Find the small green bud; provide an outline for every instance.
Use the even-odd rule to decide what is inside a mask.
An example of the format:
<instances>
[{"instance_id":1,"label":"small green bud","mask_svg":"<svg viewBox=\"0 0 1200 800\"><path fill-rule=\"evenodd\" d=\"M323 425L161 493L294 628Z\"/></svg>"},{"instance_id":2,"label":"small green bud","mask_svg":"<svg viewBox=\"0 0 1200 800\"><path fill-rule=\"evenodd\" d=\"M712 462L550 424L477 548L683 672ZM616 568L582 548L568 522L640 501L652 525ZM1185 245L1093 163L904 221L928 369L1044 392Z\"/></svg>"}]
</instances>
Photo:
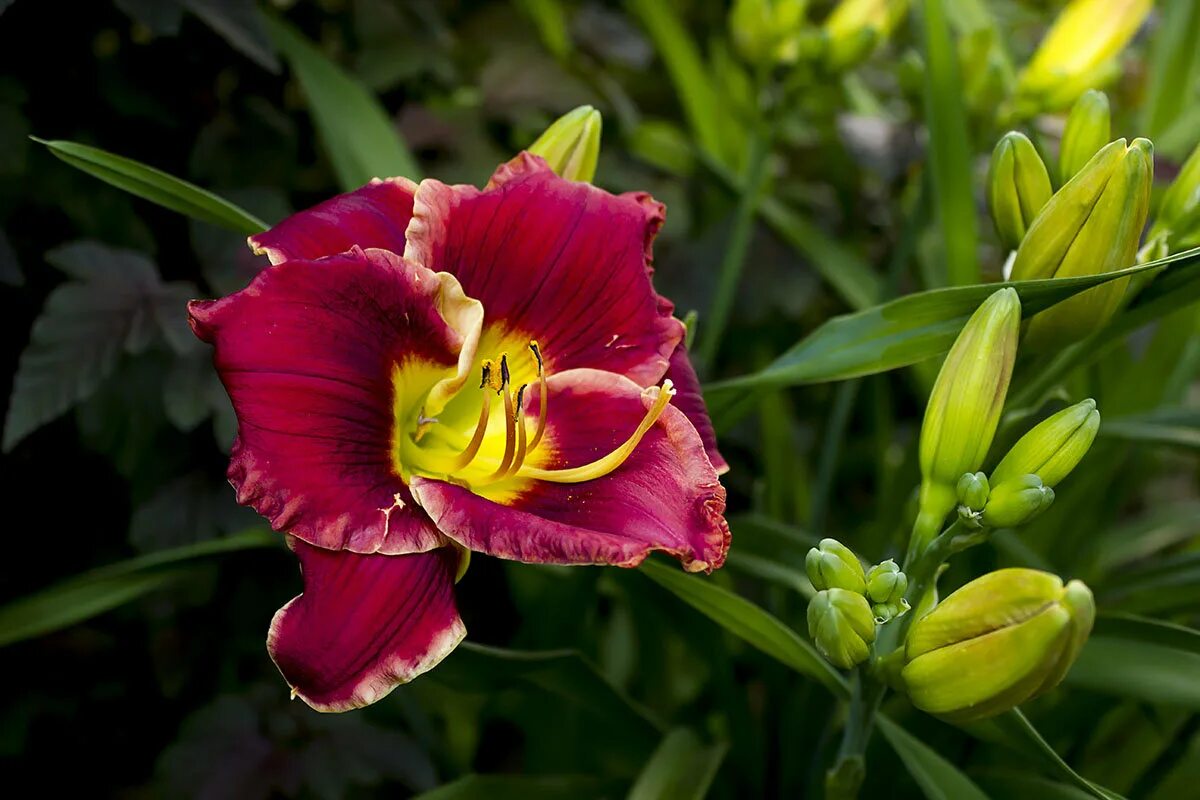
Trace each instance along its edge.
<instances>
[{"instance_id":1,"label":"small green bud","mask_svg":"<svg viewBox=\"0 0 1200 800\"><path fill-rule=\"evenodd\" d=\"M1052 488L1064 479L1077 465L1088 451L1097 434L1100 422L1100 416L1094 400L1088 399L1060 411L1040 423L1023 436L1004 457L992 473L992 480L999 485L1025 474L1033 474L1039 477L1045 486Z\"/></svg>"},{"instance_id":2,"label":"small green bud","mask_svg":"<svg viewBox=\"0 0 1200 800\"><path fill-rule=\"evenodd\" d=\"M1105 146L1051 198L1030 227L1013 261L1012 280L1073 277L1111 272L1133 265L1148 213L1153 172L1152 146L1147 139L1137 139L1127 146L1123 138ZM1024 342L1042 351L1074 341L1102 327L1118 309L1129 279L1120 279L1089 289L1040 313L1031 320Z\"/></svg>"},{"instance_id":3,"label":"small green bud","mask_svg":"<svg viewBox=\"0 0 1200 800\"><path fill-rule=\"evenodd\" d=\"M898 603L904 596L908 586L907 576L901 571L899 565L891 558L869 569L866 576L866 593L873 602L878 604L887 603Z\"/></svg>"},{"instance_id":4,"label":"small green bud","mask_svg":"<svg viewBox=\"0 0 1200 800\"><path fill-rule=\"evenodd\" d=\"M791 63L796 61L799 53L799 35L804 22L806 0L735 0L730 12L729 23L733 41L739 55L748 63L770 66L779 63Z\"/></svg>"},{"instance_id":5,"label":"small green bud","mask_svg":"<svg viewBox=\"0 0 1200 800\"><path fill-rule=\"evenodd\" d=\"M1102 147L1111 140L1111 116L1108 98L1105 93L1097 90L1088 90L1081 95L1072 108L1065 126L1060 147L1059 168L1060 179L1064 183L1077 174Z\"/></svg>"},{"instance_id":6,"label":"small green bud","mask_svg":"<svg viewBox=\"0 0 1200 800\"><path fill-rule=\"evenodd\" d=\"M1018 102L1034 111L1056 111L1069 105L1085 90L1100 85L1115 76L1117 57L1135 35L1152 7L1154 0L1072 0L1060 13L1021 75L1018 84Z\"/></svg>"},{"instance_id":7,"label":"small green bud","mask_svg":"<svg viewBox=\"0 0 1200 800\"><path fill-rule=\"evenodd\" d=\"M1170 248L1174 252L1200 245L1200 144L1193 151L1163 195L1155 223L1146 239L1153 240L1161 233L1169 234Z\"/></svg>"},{"instance_id":8,"label":"small green bud","mask_svg":"<svg viewBox=\"0 0 1200 800\"><path fill-rule=\"evenodd\" d=\"M1009 479L1002 483L997 483L991 490L987 504L984 509L981 518L983 524L992 528L1004 528L1020 526L1032 520L1050 506L1054 499L1054 491L1045 485L1037 475L1025 474Z\"/></svg>"},{"instance_id":9,"label":"small green bud","mask_svg":"<svg viewBox=\"0 0 1200 800\"><path fill-rule=\"evenodd\" d=\"M1004 403L1016 354L1021 314L1020 300L1015 290L1006 287L994 293L980 305L963 328L942 365L929 399L920 435L919 456L923 482L944 487L949 497L942 514L953 509L954 489L962 475L979 469L992 442Z\"/></svg>"},{"instance_id":10,"label":"small green bud","mask_svg":"<svg viewBox=\"0 0 1200 800\"><path fill-rule=\"evenodd\" d=\"M867 660L876 634L875 619L869 604L862 594L838 588L820 591L810 602L807 610L808 631L817 648L831 664L844 669L849 669Z\"/></svg>"},{"instance_id":11,"label":"small green bud","mask_svg":"<svg viewBox=\"0 0 1200 800\"><path fill-rule=\"evenodd\" d=\"M542 157L557 174L566 179L583 182L591 182L595 174L599 154L602 123L601 114L589 105L583 105L569 112L558 119L528 148L529 152Z\"/></svg>"},{"instance_id":12,"label":"small green bud","mask_svg":"<svg viewBox=\"0 0 1200 800\"><path fill-rule=\"evenodd\" d=\"M848 70L867 58L880 43L886 41L907 12L909 0L842 0L824 21L823 28L826 42L825 61L827 68L835 72Z\"/></svg>"},{"instance_id":13,"label":"small green bud","mask_svg":"<svg viewBox=\"0 0 1200 800\"><path fill-rule=\"evenodd\" d=\"M818 591L833 588L843 589L861 594L866 590L865 576L863 568L856 555L848 548L833 538L825 538L820 541L817 547L810 549L806 557L806 571L813 585Z\"/></svg>"},{"instance_id":14,"label":"small green bud","mask_svg":"<svg viewBox=\"0 0 1200 800\"><path fill-rule=\"evenodd\" d=\"M910 610L910 606L907 600L902 598L895 602L872 604L871 609L877 624L884 624L906 613Z\"/></svg>"},{"instance_id":15,"label":"small green bud","mask_svg":"<svg viewBox=\"0 0 1200 800\"><path fill-rule=\"evenodd\" d=\"M983 509L987 501L990 489L989 481L983 472L964 473L958 483L956 489L959 504L972 511L979 511Z\"/></svg>"},{"instance_id":16,"label":"small green bud","mask_svg":"<svg viewBox=\"0 0 1200 800\"><path fill-rule=\"evenodd\" d=\"M1095 613L1091 591L1078 580L1064 585L1056 575L1031 569L1003 569L983 576L960 588L912 626L904 646L907 662L900 675L911 701L919 708L955 723L980 719L1009 710L1056 686L1076 659L1091 630Z\"/></svg>"},{"instance_id":17,"label":"small green bud","mask_svg":"<svg viewBox=\"0 0 1200 800\"><path fill-rule=\"evenodd\" d=\"M989 206L997 233L1003 245L1012 251L1018 248L1030 225L1053 194L1048 171L1031 141L1023 133L1012 131L1001 137L992 154L987 181Z\"/></svg>"}]
</instances>

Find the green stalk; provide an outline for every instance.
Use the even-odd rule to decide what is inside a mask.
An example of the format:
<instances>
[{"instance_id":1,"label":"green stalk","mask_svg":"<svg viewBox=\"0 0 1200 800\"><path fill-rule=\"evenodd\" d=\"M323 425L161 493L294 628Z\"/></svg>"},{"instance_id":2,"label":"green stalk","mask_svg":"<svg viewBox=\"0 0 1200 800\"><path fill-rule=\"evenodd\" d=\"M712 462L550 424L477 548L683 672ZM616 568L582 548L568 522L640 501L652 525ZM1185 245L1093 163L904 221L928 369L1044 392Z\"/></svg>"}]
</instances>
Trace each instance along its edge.
<instances>
[{"instance_id":1,"label":"green stalk","mask_svg":"<svg viewBox=\"0 0 1200 800\"><path fill-rule=\"evenodd\" d=\"M745 177L735 214L732 232L721 263L717 288L708 317L701 326L698 356L700 364L711 367L724 334L738 287L758 208L764 192L770 146L770 135L757 129L751 134Z\"/></svg>"}]
</instances>

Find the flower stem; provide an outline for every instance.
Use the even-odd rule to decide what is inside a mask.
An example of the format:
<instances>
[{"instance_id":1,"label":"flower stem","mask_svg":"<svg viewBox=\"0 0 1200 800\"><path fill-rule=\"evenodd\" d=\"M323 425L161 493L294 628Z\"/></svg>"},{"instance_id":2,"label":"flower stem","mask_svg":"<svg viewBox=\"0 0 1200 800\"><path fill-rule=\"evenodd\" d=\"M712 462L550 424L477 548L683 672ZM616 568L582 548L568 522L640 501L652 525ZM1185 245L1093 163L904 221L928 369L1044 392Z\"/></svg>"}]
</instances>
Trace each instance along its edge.
<instances>
[{"instance_id":1,"label":"flower stem","mask_svg":"<svg viewBox=\"0 0 1200 800\"><path fill-rule=\"evenodd\" d=\"M700 342L697 355L700 363L707 368L711 367L728 323L753 229L758 207L765 187L771 136L767 131L755 127L750 136L748 159L741 193L736 210L731 235L721 263L717 287L708 318L701 321Z\"/></svg>"},{"instance_id":2,"label":"flower stem","mask_svg":"<svg viewBox=\"0 0 1200 800\"><path fill-rule=\"evenodd\" d=\"M847 718L836 762L826 775L825 795L827 800L855 800L865 776L865 752L873 730L876 711L886 691L887 686L867 675L861 667L851 673L851 695Z\"/></svg>"}]
</instances>

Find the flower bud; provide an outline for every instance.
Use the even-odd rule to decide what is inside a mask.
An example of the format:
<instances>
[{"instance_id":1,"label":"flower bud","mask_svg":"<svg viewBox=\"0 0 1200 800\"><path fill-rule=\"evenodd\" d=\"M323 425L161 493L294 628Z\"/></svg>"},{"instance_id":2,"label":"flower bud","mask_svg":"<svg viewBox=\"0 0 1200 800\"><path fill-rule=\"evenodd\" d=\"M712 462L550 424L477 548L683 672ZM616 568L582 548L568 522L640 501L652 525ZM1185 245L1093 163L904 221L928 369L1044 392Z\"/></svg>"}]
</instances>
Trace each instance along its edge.
<instances>
[{"instance_id":1,"label":"flower bud","mask_svg":"<svg viewBox=\"0 0 1200 800\"><path fill-rule=\"evenodd\" d=\"M848 548L833 538L825 538L820 541L818 547L810 549L806 557L806 571L814 587L819 591L832 588L842 589L861 594L866 590L864 571L856 555Z\"/></svg>"},{"instance_id":2,"label":"flower bud","mask_svg":"<svg viewBox=\"0 0 1200 800\"><path fill-rule=\"evenodd\" d=\"M1012 273L1013 280L1070 277L1106 273L1133 265L1149 208L1153 166L1152 144L1146 139L1136 139L1130 146L1121 138L1105 146L1051 198L1028 231L1014 259ZM1077 340L1103 326L1118 309L1129 279L1121 279L1086 290L1040 313L1031 320L1025 342L1042 350Z\"/></svg>"},{"instance_id":3,"label":"flower bud","mask_svg":"<svg viewBox=\"0 0 1200 800\"><path fill-rule=\"evenodd\" d=\"M735 0L730 12L729 23L733 41L739 55L750 64L770 65L795 62L799 53L799 35L804 22L806 0Z\"/></svg>"},{"instance_id":4,"label":"flower bud","mask_svg":"<svg viewBox=\"0 0 1200 800\"><path fill-rule=\"evenodd\" d=\"M886 41L907 12L909 0L842 0L824 21L823 30L826 41L825 62L828 69L835 72L849 69L866 59L882 41Z\"/></svg>"},{"instance_id":5,"label":"flower bud","mask_svg":"<svg viewBox=\"0 0 1200 800\"><path fill-rule=\"evenodd\" d=\"M888 559L870 569L866 576L866 592L869 598L875 603L898 603L903 599L908 586L908 579L894 560Z\"/></svg>"},{"instance_id":6,"label":"flower bud","mask_svg":"<svg viewBox=\"0 0 1200 800\"><path fill-rule=\"evenodd\" d=\"M1134 36L1152 7L1154 0L1072 0L1058 16L1020 77L1018 87L1018 102L1034 111L1053 111L1066 107L1087 89L1101 85L1117 73L1117 57Z\"/></svg>"},{"instance_id":7,"label":"flower bud","mask_svg":"<svg viewBox=\"0 0 1200 800\"><path fill-rule=\"evenodd\" d=\"M953 722L976 720L1007 711L1056 686L1073 663L1091 630L1095 613L1091 591L1081 582L1073 580L1065 586L1056 575L1031 569L1015 568L989 573L960 588L912 626L905 645L906 665L900 673L907 693L916 707Z\"/></svg>"},{"instance_id":8,"label":"flower bud","mask_svg":"<svg viewBox=\"0 0 1200 800\"><path fill-rule=\"evenodd\" d=\"M1021 313L1020 301L1015 289L1005 288L994 293L980 305L963 328L942 365L929 399L920 435L919 456L923 482L944 487L949 497L942 514L953 509L954 488L963 474L978 470L991 444L1005 399L1016 353Z\"/></svg>"},{"instance_id":9,"label":"flower bud","mask_svg":"<svg viewBox=\"0 0 1200 800\"><path fill-rule=\"evenodd\" d=\"M1060 411L1040 423L1023 436L1004 457L992 473L992 480L999 485L1026 474L1035 474L1046 487L1054 487L1070 473L1086 454L1095 438L1100 424L1100 416L1094 400L1088 399Z\"/></svg>"},{"instance_id":10,"label":"flower bud","mask_svg":"<svg viewBox=\"0 0 1200 800\"><path fill-rule=\"evenodd\" d=\"M1060 146L1059 165L1060 180L1065 183L1082 169L1092 157L1110 140L1111 130L1110 110L1107 96L1099 90L1088 90L1081 95L1072 108L1065 126Z\"/></svg>"},{"instance_id":11,"label":"flower bud","mask_svg":"<svg viewBox=\"0 0 1200 800\"><path fill-rule=\"evenodd\" d=\"M987 180L989 205L996 230L1003 245L1011 251L1018 248L1029 226L1053 194L1048 171L1031 141L1023 133L1012 131L1000 138L993 152Z\"/></svg>"},{"instance_id":12,"label":"flower bud","mask_svg":"<svg viewBox=\"0 0 1200 800\"><path fill-rule=\"evenodd\" d=\"M867 660L870 653L870 646L876 635L875 620L866 598L861 594L838 588L832 588L818 593L810 602L807 613L809 633L818 649L831 664L844 669L849 669Z\"/></svg>"},{"instance_id":13,"label":"flower bud","mask_svg":"<svg viewBox=\"0 0 1200 800\"><path fill-rule=\"evenodd\" d=\"M595 174L599 152L602 121L601 114L588 104L577 108L560 117L529 147L528 151L545 159L550 167L563 178L583 182L591 182Z\"/></svg>"},{"instance_id":14,"label":"flower bud","mask_svg":"<svg viewBox=\"0 0 1200 800\"><path fill-rule=\"evenodd\" d=\"M1154 240L1161 234L1168 234L1171 251L1179 251L1200 245L1200 144L1189 157L1174 180L1163 194L1156 220L1147 239Z\"/></svg>"},{"instance_id":15,"label":"flower bud","mask_svg":"<svg viewBox=\"0 0 1200 800\"><path fill-rule=\"evenodd\" d=\"M990 490L989 482L985 474L981 472L965 473L960 479L956 488L958 501L960 505L972 511L979 511L983 509L987 501Z\"/></svg>"},{"instance_id":16,"label":"flower bud","mask_svg":"<svg viewBox=\"0 0 1200 800\"><path fill-rule=\"evenodd\" d=\"M905 599L902 598L895 602L883 603L877 603L870 605L876 624L884 624L898 617L902 616L910 610L910 603Z\"/></svg>"},{"instance_id":17,"label":"flower bud","mask_svg":"<svg viewBox=\"0 0 1200 800\"><path fill-rule=\"evenodd\" d=\"M991 490L988 500L981 517L981 522L986 526L993 528L1006 528L1019 526L1031 521L1050 506L1054 499L1054 491L1045 485L1037 475L1025 474L1009 479L1002 483L998 482Z\"/></svg>"}]
</instances>

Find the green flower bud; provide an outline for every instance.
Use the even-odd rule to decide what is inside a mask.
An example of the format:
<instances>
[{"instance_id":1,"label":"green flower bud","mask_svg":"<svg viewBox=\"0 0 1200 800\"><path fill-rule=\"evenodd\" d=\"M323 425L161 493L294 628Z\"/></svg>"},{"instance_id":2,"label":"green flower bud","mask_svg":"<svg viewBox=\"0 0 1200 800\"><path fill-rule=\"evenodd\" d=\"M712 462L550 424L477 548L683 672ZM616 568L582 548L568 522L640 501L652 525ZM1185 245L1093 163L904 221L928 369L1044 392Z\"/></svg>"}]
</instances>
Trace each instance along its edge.
<instances>
[{"instance_id":1,"label":"green flower bud","mask_svg":"<svg viewBox=\"0 0 1200 800\"><path fill-rule=\"evenodd\" d=\"M1007 287L994 293L980 305L963 328L942 365L929 399L920 435L919 458L924 482L945 487L945 493L950 495L942 514L953 509L954 488L963 474L978 471L991 444L1005 399L1016 354L1021 314L1020 300L1015 290Z\"/></svg>"},{"instance_id":2,"label":"green flower bud","mask_svg":"<svg viewBox=\"0 0 1200 800\"><path fill-rule=\"evenodd\" d=\"M823 25L823 31L826 39L825 62L828 69L835 72L849 69L867 58L881 42L886 41L907 12L909 0L842 0L826 19Z\"/></svg>"},{"instance_id":3,"label":"green flower bud","mask_svg":"<svg viewBox=\"0 0 1200 800\"><path fill-rule=\"evenodd\" d=\"M833 588L843 589L861 594L866 590L864 570L856 555L848 548L833 538L825 538L820 541L818 547L810 549L806 557L806 571L813 585L818 591Z\"/></svg>"},{"instance_id":4,"label":"green flower bud","mask_svg":"<svg viewBox=\"0 0 1200 800\"><path fill-rule=\"evenodd\" d=\"M1054 491L1045 485L1037 475L1027 474L1014 477L1002 483L997 482L991 490L988 500L981 517L981 522L988 527L997 528L1017 527L1031 521L1050 506L1054 499Z\"/></svg>"},{"instance_id":5,"label":"green flower bud","mask_svg":"<svg viewBox=\"0 0 1200 800\"><path fill-rule=\"evenodd\" d=\"M1001 137L992 154L987 181L989 206L996 230L1003 245L1012 251L1018 248L1029 226L1053 194L1048 171L1031 141L1023 133L1012 131Z\"/></svg>"},{"instance_id":6,"label":"green flower bud","mask_svg":"<svg viewBox=\"0 0 1200 800\"><path fill-rule=\"evenodd\" d=\"M1156 220L1147 239L1154 240L1161 234L1169 234L1170 250L1179 251L1200 245L1200 144L1193 151L1174 180L1163 195Z\"/></svg>"},{"instance_id":7,"label":"green flower bud","mask_svg":"<svg viewBox=\"0 0 1200 800\"><path fill-rule=\"evenodd\" d=\"M591 182L595 174L599 153L602 122L601 114L589 105L583 105L558 118L527 150L545 159L550 167L563 178L583 182Z\"/></svg>"},{"instance_id":8,"label":"green flower bud","mask_svg":"<svg viewBox=\"0 0 1200 800\"><path fill-rule=\"evenodd\" d=\"M1102 85L1104 80L1115 76L1117 57L1137 32L1153 5L1153 0L1072 0L1058 16L1020 77L1018 85L1018 102L1034 111L1054 111L1066 107L1087 89Z\"/></svg>"},{"instance_id":9,"label":"green flower bud","mask_svg":"<svg viewBox=\"0 0 1200 800\"><path fill-rule=\"evenodd\" d=\"M735 0L730 12L729 23L733 41L739 55L750 64L770 65L795 62L799 53L799 35L803 24L806 4L805 0Z\"/></svg>"},{"instance_id":10,"label":"green flower bud","mask_svg":"<svg viewBox=\"0 0 1200 800\"><path fill-rule=\"evenodd\" d=\"M817 648L831 664L844 669L848 669L866 661L870 653L870 644L874 641L876 633L875 620L866 598L861 594L838 588L832 588L818 593L809 603L807 615L809 633Z\"/></svg>"},{"instance_id":11,"label":"green flower bud","mask_svg":"<svg viewBox=\"0 0 1200 800\"><path fill-rule=\"evenodd\" d=\"M1123 138L1103 147L1049 202L1031 225L1013 261L1012 280L1069 277L1105 273L1131 266L1135 262L1139 240L1148 215L1153 168L1152 144L1146 139L1137 139L1129 146ZM1103 326L1118 309L1129 279L1121 279L1087 290L1040 313L1031 320L1024 342L1042 350L1077 340Z\"/></svg>"},{"instance_id":12,"label":"green flower bud","mask_svg":"<svg viewBox=\"0 0 1200 800\"><path fill-rule=\"evenodd\" d=\"M1073 106L1065 126L1060 147L1059 166L1060 181L1066 182L1081 170L1094 155L1111 139L1111 118L1108 98L1102 91L1088 90L1082 94Z\"/></svg>"},{"instance_id":13,"label":"green flower bud","mask_svg":"<svg viewBox=\"0 0 1200 800\"><path fill-rule=\"evenodd\" d=\"M1004 457L992 473L992 480L999 485L1026 474L1033 474L1039 477L1045 486L1053 488L1071 472L1087 452L1095 438L1100 424L1100 416L1094 400L1088 399L1060 411L1040 423L1023 436Z\"/></svg>"},{"instance_id":14,"label":"green flower bud","mask_svg":"<svg viewBox=\"0 0 1200 800\"><path fill-rule=\"evenodd\" d=\"M983 576L960 588L912 626L905 645L906 665L900 674L910 699L919 708L955 723L980 719L1009 710L1056 686L1076 659L1091 630L1095 613L1091 591L1081 582L1073 580L1064 587L1058 576L1031 569L1003 569Z\"/></svg>"},{"instance_id":15,"label":"green flower bud","mask_svg":"<svg viewBox=\"0 0 1200 800\"><path fill-rule=\"evenodd\" d=\"M886 603L877 603L872 605L871 609L877 624L884 624L908 612L910 608L910 604L904 598L900 598L898 601Z\"/></svg>"},{"instance_id":16,"label":"green flower bud","mask_svg":"<svg viewBox=\"0 0 1200 800\"><path fill-rule=\"evenodd\" d=\"M893 559L888 559L870 569L866 576L866 592L869 598L876 604L898 603L903 599L908 586L907 576L901 571L899 566Z\"/></svg>"},{"instance_id":17,"label":"green flower bud","mask_svg":"<svg viewBox=\"0 0 1200 800\"><path fill-rule=\"evenodd\" d=\"M965 473L960 479L956 487L958 502L963 506L972 511L979 511L983 509L987 501L990 489L989 481L983 472Z\"/></svg>"}]
</instances>

